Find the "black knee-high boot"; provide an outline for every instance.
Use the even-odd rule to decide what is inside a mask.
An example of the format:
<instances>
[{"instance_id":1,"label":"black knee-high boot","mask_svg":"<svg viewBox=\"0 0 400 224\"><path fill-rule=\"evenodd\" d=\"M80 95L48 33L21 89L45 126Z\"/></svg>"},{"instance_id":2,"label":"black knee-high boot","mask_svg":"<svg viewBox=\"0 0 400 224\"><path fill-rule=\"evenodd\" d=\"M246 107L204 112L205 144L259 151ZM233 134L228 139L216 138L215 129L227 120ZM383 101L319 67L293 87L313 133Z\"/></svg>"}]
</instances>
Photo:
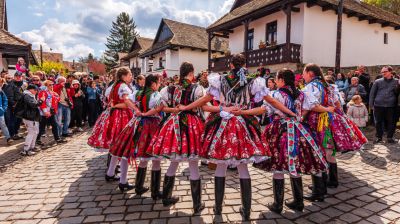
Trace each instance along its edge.
<instances>
[{"instance_id":1,"label":"black knee-high boot","mask_svg":"<svg viewBox=\"0 0 400 224\"><path fill-rule=\"evenodd\" d=\"M242 216L245 221L249 221L250 219L251 206L252 194L251 183L251 179L240 179L240 184L241 196L242 206L240 210L240 212Z\"/></svg>"},{"instance_id":2,"label":"black knee-high boot","mask_svg":"<svg viewBox=\"0 0 400 224\"><path fill-rule=\"evenodd\" d=\"M194 214L196 214L202 211L205 207L204 201L203 203L201 199L202 194L201 181L201 179L197 179L199 180L190 180L191 190L193 204Z\"/></svg>"},{"instance_id":3,"label":"black knee-high boot","mask_svg":"<svg viewBox=\"0 0 400 224\"><path fill-rule=\"evenodd\" d=\"M312 193L308 195L305 195L304 198L305 199L312 202L317 201L321 202L324 201L324 192L325 186L324 182L323 177L315 176L317 175L312 175L312 181L313 185L312 189Z\"/></svg>"},{"instance_id":4,"label":"black knee-high boot","mask_svg":"<svg viewBox=\"0 0 400 224\"><path fill-rule=\"evenodd\" d=\"M215 202L214 211L215 215L221 215L222 211L222 205L224 196L225 188L225 177L216 177L214 178L215 186Z\"/></svg>"},{"instance_id":5,"label":"black knee-high boot","mask_svg":"<svg viewBox=\"0 0 400 224\"><path fill-rule=\"evenodd\" d=\"M144 185L146 174L147 168L143 168L139 167L137 171L135 183L135 191L137 195L141 195L148 191L149 189L148 187L144 187Z\"/></svg>"},{"instance_id":6,"label":"black knee-high boot","mask_svg":"<svg viewBox=\"0 0 400 224\"><path fill-rule=\"evenodd\" d=\"M323 194L326 195L328 194L327 190L328 176L326 172L322 172L323 189ZM313 189L313 185L311 184L312 185L308 185L308 187L311 191Z\"/></svg>"},{"instance_id":7,"label":"black knee-high boot","mask_svg":"<svg viewBox=\"0 0 400 224\"><path fill-rule=\"evenodd\" d=\"M329 181L327 183L327 187L330 188L337 188L339 183L338 182L338 176L337 167L337 163L329 163Z\"/></svg>"},{"instance_id":8,"label":"black knee-high boot","mask_svg":"<svg viewBox=\"0 0 400 224\"><path fill-rule=\"evenodd\" d=\"M290 202L286 201L285 203L288 208L299 211L303 211L304 207L303 196L303 191L302 178L300 177L296 178L291 178L291 184L293 196L293 201Z\"/></svg>"},{"instance_id":9,"label":"black knee-high boot","mask_svg":"<svg viewBox=\"0 0 400 224\"><path fill-rule=\"evenodd\" d=\"M174 186L175 180L175 176L169 176L165 175L164 179L163 192L163 196L162 194L163 199L162 199L164 207L165 206L169 206L174 204L178 202L180 198L176 197L172 197L172 193Z\"/></svg>"},{"instance_id":10,"label":"black knee-high boot","mask_svg":"<svg viewBox=\"0 0 400 224\"><path fill-rule=\"evenodd\" d=\"M273 187L274 199L274 203L266 205L272 211L280 214L281 213L283 209L284 191L284 179L273 179Z\"/></svg>"},{"instance_id":11,"label":"black knee-high boot","mask_svg":"<svg viewBox=\"0 0 400 224\"><path fill-rule=\"evenodd\" d=\"M151 196L153 200L156 200L162 198L162 192L160 192L161 173L161 170L153 171L155 170L151 171Z\"/></svg>"}]
</instances>

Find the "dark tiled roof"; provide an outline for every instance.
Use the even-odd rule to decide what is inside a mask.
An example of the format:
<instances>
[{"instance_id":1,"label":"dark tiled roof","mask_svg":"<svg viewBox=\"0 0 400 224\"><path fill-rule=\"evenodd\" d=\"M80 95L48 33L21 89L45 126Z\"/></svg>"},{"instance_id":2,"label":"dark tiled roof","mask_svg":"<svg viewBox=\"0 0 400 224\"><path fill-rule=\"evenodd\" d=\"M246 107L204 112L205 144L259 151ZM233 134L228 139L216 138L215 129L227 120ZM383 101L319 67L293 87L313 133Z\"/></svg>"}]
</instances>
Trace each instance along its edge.
<instances>
[{"instance_id":1,"label":"dark tiled roof","mask_svg":"<svg viewBox=\"0 0 400 224\"><path fill-rule=\"evenodd\" d=\"M153 43L154 39L148 38L141 37L137 38L137 39L142 49L141 50L139 53L143 53L143 52L151 47Z\"/></svg>"},{"instance_id":2,"label":"dark tiled roof","mask_svg":"<svg viewBox=\"0 0 400 224\"><path fill-rule=\"evenodd\" d=\"M143 53L144 54L151 52L155 52L158 50L170 45L173 46L179 46L192 48L196 49L207 50L208 48L208 35L205 28L203 27L183 23L163 18L159 29L161 29L164 24L170 29L172 33L172 37L160 42L153 43L152 47ZM212 50L217 51L225 51L228 46L227 40L220 38L214 38L212 44Z\"/></svg>"},{"instance_id":3,"label":"dark tiled roof","mask_svg":"<svg viewBox=\"0 0 400 224\"><path fill-rule=\"evenodd\" d=\"M127 56L124 57L120 60L127 60L136 56L140 54L141 54L147 50L152 46L154 39L141 37L137 37L137 39L136 37L133 44L132 42L132 46L130 50L130 51ZM141 48L139 49L134 49L135 45L134 47L136 41L137 41Z\"/></svg>"},{"instance_id":4,"label":"dark tiled roof","mask_svg":"<svg viewBox=\"0 0 400 224\"><path fill-rule=\"evenodd\" d=\"M394 23L398 25L400 25L400 15L397 15L385 10L366 3L361 1L362 2L359 2L355 0L344 0L344 8L364 15L373 17L377 19L382 20L386 22ZM323 1L333 5L337 5L339 4L339 0L325 0Z\"/></svg>"},{"instance_id":5,"label":"dark tiled roof","mask_svg":"<svg viewBox=\"0 0 400 224\"><path fill-rule=\"evenodd\" d=\"M3 29L0 29L0 44L14 45L21 46L28 46L31 45L27 42L21 39L7 31Z\"/></svg>"},{"instance_id":6,"label":"dark tiled roof","mask_svg":"<svg viewBox=\"0 0 400 224\"><path fill-rule=\"evenodd\" d=\"M396 25L400 25L400 16L389 12L385 10L376 7L363 2L359 2L355 0L344 0L344 10L351 11L377 19L396 24ZM211 29L244 16L248 15L255 11L259 10L272 4L280 1L278 0L252 0L252 1L237 8L226 14L211 25L206 29ZM337 6L339 4L339 0L320 0L319 2L327 3L331 5Z\"/></svg>"},{"instance_id":7,"label":"dark tiled roof","mask_svg":"<svg viewBox=\"0 0 400 224\"><path fill-rule=\"evenodd\" d=\"M221 25L225 23L241 17L249 14L257 10L279 1L280 0L253 0L248 3L241 6L226 14L208 27L207 29L208 29Z\"/></svg>"}]
</instances>

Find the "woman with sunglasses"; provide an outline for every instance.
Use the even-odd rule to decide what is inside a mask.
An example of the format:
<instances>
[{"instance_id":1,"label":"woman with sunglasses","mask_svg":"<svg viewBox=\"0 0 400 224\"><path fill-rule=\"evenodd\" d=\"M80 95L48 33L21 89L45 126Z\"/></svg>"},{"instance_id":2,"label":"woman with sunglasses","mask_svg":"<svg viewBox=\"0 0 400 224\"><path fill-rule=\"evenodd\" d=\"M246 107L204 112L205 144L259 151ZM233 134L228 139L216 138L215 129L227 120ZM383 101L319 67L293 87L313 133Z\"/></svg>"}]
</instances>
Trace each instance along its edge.
<instances>
[{"instance_id":1,"label":"woman with sunglasses","mask_svg":"<svg viewBox=\"0 0 400 224\"><path fill-rule=\"evenodd\" d=\"M38 99L46 99L42 103L39 108L41 117L40 116L39 129L39 134L35 143L42 146L45 144L41 141L41 137L46 131L46 127L49 123L52 127L52 131L54 139L57 143L64 143L67 141L61 138L58 131L58 127L55 116L57 112L58 107L58 103L60 99L57 93L53 89L54 82L48 80L43 83L42 90L38 94Z\"/></svg>"}]
</instances>

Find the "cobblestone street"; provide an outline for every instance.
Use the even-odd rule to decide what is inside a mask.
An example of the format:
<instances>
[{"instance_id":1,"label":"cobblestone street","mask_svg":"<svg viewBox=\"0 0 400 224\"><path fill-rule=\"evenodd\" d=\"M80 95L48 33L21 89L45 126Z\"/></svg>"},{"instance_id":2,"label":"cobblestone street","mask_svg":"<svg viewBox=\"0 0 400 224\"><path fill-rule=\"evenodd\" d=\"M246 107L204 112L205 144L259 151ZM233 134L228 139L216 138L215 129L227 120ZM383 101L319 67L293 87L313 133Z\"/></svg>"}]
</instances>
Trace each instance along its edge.
<instances>
[{"instance_id":1,"label":"cobblestone street","mask_svg":"<svg viewBox=\"0 0 400 224\"><path fill-rule=\"evenodd\" d=\"M142 198L137 197L133 191L123 194L117 188L117 183L105 183L106 154L93 151L86 143L88 135L86 133L69 140L67 144L50 148L32 157L23 157L17 156L19 149L1 146L0 165L1 169L0 178L0 223L125 223L217 223L241 223L240 208L239 178L236 172L229 171L222 217L214 217L213 212L214 196L213 171L204 166L200 167L203 181L203 198L207 206L200 216L192 216L190 189L187 164L180 165L174 195L180 195L180 201L173 207L163 207L160 201L154 202L150 197L150 192L145 193ZM281 215L270 212L265 205L273 200L271 174L251 168L253 195L251 223L375 223L400 223L400 145L376 145L368 144L363 153L347 153L339 157L339 173L340 187L334 190L328 189L330 196L323 202L313 203L305 202L305 209L302 213L290 211L285 207ZM287 177L285 199L291 199L290 183ZM303 177L305 192L310 181L310 177ZM134 182L135 171L130 168L129 181ZM148 170L146 185L150 185L150 174ZM166 171L167 163L163 163L163 172Z\"/></svg>"}]
</instances>

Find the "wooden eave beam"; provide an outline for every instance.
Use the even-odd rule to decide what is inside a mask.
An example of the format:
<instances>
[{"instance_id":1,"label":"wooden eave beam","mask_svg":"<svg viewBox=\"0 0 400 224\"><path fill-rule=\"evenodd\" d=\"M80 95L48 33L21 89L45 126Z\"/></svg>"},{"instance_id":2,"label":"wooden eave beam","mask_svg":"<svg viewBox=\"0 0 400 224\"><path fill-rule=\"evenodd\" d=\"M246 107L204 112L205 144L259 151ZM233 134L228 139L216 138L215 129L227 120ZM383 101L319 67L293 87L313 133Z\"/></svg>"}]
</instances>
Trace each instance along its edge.
<instances>
[{"instance_id":1,"label":"wooden eave beam","mask_svg":"<svg viewBox=\"0 0 400 224\"><path fill-rule=\"evenodd\" d=\"M310 1L306 1L306 6L309 8L317 5L318 4L318 0L308 0Z\"/></svg>"},{"instance_id":2,"label":"wooden eave beam","mask_svg":"<svg viewBox=\"0 0 400 224\"><path fill-rule=\"evenodd\" d=\"M218 33L214 33L213 36L214 37L220 37L225 38L229 38L229 35L222 34Z\"/></svg>"},{"instance_id":3,"label":"wooden eave beam","mask_svg":"<svg viewBox=\"0 0 400 224\"><path fill-rule=\"evenodd\" d=\"M400 26L395 26L394 29L396 30L400 30Z\"/></svg>"},{"instance_id":4,"label":"wooden eave beam","mask_svg":"<svg viewBox=\"0 0 400 224\"><path fill-rule=\"evenodd\" d=\"M368 19L369 17L364 15L363 16L359 16L358 19L359 21L363 21Z\"/></svg>"},{"instance_id":5,"label":"wooden eave beam","mask_svg":"<svg viewBox=\"0 0 400 224\"><path fill-rule=\"evenodd\" d=\"M335 10L332 6L328 5L324 5L323 7L322 5L322 11Z\"/></svg>"},{"instance_id":6,"label":"wooden eave beam","mask_svg":"<svg viewBox=\"0 0 400 224\"><path fill-rule=\"evenodd\" d=\"M376 19L369 19L368 22L370 24L378 23L378 20Z\"/></svg>"},{"instance_id":7,"label":"wooden eave beam","mask_svg":"<svg viewBox=\"0 0 400 224\"><path fill-rule=\"evenodd\" d=\"M385 22L381 24L382 28L387 27L391 25L389 22Z\"/></svg>"},{"instance_id":8,"label":"wooden eave beam","mask_svg":"<svg viewBox=\"0 0 400 224\"><path fill-rule=\"evenodd\" d=\"M345 9L344 7L343 12L343 13L347 15L347 18L355 17L359 16L359 13L355 12L351 10Z\"/></svg>"},{"instance_id":9,"label":"wooden eave beam","mask_svg":"<svg viewBox=\"0 0 400 224\"><path fill-rule=\"evenodd\" d=\"M229 29L225 29L221 31L224 33L234 33L234 30Z\"/></svg>"},{"instance_id":10,"label":"wooden eave beam","mask_svg":"<svg viewBox=\"0 0 400 224\"><path fill-rule=\"evenodd\" d=\"M292 7L291 10L292 12L296 12L296 13L300 12L300 8L296 7Z\"/></svg>"}]
</instances>

